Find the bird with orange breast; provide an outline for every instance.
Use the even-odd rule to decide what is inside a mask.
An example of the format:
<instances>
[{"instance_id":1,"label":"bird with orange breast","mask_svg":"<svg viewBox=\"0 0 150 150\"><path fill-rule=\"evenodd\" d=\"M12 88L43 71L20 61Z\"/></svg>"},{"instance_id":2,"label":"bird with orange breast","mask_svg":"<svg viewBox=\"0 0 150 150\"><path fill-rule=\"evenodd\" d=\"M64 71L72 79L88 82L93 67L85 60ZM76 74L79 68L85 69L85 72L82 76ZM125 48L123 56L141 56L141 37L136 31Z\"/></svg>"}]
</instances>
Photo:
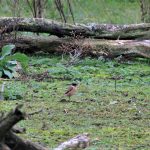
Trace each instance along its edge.
<instances>
[{"instance_id":1,"label":"bird with orange breast","mask_svg":"<svg viewBox=\"0 0 150 150\"><path fill-rule=\"evenodd\" d=\"M69 87L67 91L66 93L65 91L65 96L68 96L70 101L71 96L72 96L76 93L78 85L77 83L72 83Z\"/></svg>"}]
</instances>

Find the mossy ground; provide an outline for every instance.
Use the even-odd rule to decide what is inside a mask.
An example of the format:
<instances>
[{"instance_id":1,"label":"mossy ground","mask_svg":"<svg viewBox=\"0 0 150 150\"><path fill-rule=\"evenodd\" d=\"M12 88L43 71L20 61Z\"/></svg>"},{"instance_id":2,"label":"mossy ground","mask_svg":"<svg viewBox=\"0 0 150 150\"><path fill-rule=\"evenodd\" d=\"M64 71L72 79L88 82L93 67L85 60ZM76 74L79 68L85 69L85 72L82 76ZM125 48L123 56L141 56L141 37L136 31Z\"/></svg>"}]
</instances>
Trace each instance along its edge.
<instances>
[{"instance_id":1,"label":"mossy ground","mask_svg":"<svg viewBox=\"0 0 150 150\"><path fill-rule=\"evenodd\" d=\"M147 150L150 146L150 88L150 73L149 60L143 60L129 61L121 64L115 61L106 61L99 59L86 58L79 61L77 65L66 67L63 64L68 58L62 60L61 57L55 56L48 57L42 56L32 56L30 59L30 65L28 71L31 74L41 73L48 70L50 75L58 77L69 77L71 80L61 80L53 79L55 80L46 79L39 82L32 79L28 81L7 81L6 86L5 97L10 100L0 101L0 111L7 112L18 104L24 104L23 110L28 113L42 109L43 111L40 113L32 116L26 120L20 122L18 125L27 129L26 133L19 135L25 138L42 144L52 148L55 147L62 142L81 133L89 133L92 141L88 150L111 149L143 149ZM70 102L64 95L68 84L74 81L80 82L78 92L72 97ZM120 75L124 78L117 81L117 91L115 91L115 81L109 78L113 76L118 76ZM68 101L62 101L62 99L66 99Z\"/></svg>"}]
</instances>

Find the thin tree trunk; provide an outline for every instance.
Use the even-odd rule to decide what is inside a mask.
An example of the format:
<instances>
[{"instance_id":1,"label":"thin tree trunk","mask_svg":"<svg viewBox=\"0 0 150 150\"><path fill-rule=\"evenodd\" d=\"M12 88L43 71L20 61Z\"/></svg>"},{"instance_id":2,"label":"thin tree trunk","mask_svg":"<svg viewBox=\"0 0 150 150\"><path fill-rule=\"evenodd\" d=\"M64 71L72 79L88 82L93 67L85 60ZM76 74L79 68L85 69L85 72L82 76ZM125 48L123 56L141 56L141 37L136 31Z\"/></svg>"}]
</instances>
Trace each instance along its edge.
<instances>
[{"instance_id":1,"label":"thin tree trunk","mask_svg":"<svg viewBox=\"0 0 150 150\"><path fill-rule=\"evenodd\" d=\"M63 9L63 5L61 1L62 0L54 0L56 7L63 22L64 21L66 24L67 20Z\"/></svg>"},{"instance_id":2,"label":"thin tree trunk","mask_svg":"<svg viewBox=\"0 0 150 150\"><path fill-rule=\"evenodd\" d=\"M44 8L44 0L37 0L37 18L43 18Z\"/></svg>"},{"instance_id":3,"label":"thin tree trunk","mask_svg":"<svg viewBox=\"0 0 150 150\"><path fill-rule=\"evenodd\" d=\"M150 0L140 0L141 6L141 20L146 23L150 23Z\"/></svg>"}]
</instances>

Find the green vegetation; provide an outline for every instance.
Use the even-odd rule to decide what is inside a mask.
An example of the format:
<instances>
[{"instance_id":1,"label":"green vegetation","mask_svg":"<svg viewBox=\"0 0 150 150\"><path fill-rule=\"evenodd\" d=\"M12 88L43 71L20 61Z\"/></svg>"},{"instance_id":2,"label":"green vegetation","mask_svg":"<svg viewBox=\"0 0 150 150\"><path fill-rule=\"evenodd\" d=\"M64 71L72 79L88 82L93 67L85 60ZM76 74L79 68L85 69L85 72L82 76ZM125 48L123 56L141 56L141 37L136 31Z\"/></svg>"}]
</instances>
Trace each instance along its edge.
<instances>
[{"instance_id":1,"label":"green vegetation","mask_svg":"<svg viewBox=\"0 0 150 150\"><path fill-rule=\"evenodd\" d=\"M17 71L16 73L18 63L20 63L23 68L21 69L26 69L28 65L28 58L25 54L17 53L16 53L12 55L12 52L15 47L15 45L11 44L9 45L3 46L2 48L0 60L0 77L5 76L10 77L8 78L12 78L17 75Z\"/></svg>"},{"instance_id":2,"label":"green vegetation","mask_svg":"<svg viewBox=\"0 0 150 150\"><path fill-rule=\"evenodd\" d=\"M140 2L137 0L71 0L75 19L75 22L80 23L87 23L92 22L105 23L126 24L136 23L140 23L141 21ZM18 5L17 6L16 12L14 12L14 7L15 7L12 1L7 1L3 0L1 3L0 8L0 16L9 16L9 17L13 15L24 17L32 17L32 13L29 6L27 4L24 0L20 1ZM54 0L48 0L45 7L44 13L44 17L56 20L61 20L58 12L54 3ZM67 16L68 21L72 23L72 20L70 16L70 14L68 14L68 8L67 1L63 1L64 5L64 11Z\"/></svg>"},{"instance_id":3,"label":"green vegetation","mask_svg":"<svg viewBox=\"0 0 150 150\"><path fill-rule=\"evenodd\" d=\"M12 80L8 80L4 83L1 79L0 84L5 85L4 93L1 93L4 98L0 103L0 111L5 113L9 111L19 104L24 104L23 110L27 113L35 112L42 109L39 113L30 116L25 120L18 123L19 126L27 129L26 133L20 135L20 137L44 144L48 147L53 148L62 142L77 135L85 132L90 134L91 144L86 150L94 150L105 149L103 150L117 149L121 150L128 149L145 150L149 149L150 145L149 138L150 140L150 63L148 59L124 60L106 60L102 58L92 58L88 57L79 59L77 63L71 66L68 65L70 57L66 56L62 57L53 55L49 57L47 55L39 56L29 56L29 59L26 55L19 53L11 54L15 45L8 45L2 48L0 63L0 77L6 76L12 79L15 75L15 69L18 60L26 71L26 74ZM126 24L137 23L141 23L140 5L138 0L71 0L75 19L75 22L84 23L94 22L103 23ZM33 17L30 8L25 1L14 1L16 4L8 0L0 0L0 17L5 16L10 16ZM53 0L48 0L45 6L44 15L45 18L61 21L60 16ZM79 87L77 93L69 99L63 95L71 82L79 82ZM63 0L65 14L66 14L68 22L72 22L68 8ZM114 81L115 78L119 80Z\"/></svg>"},{"instance_id":4,"label":"green vegetation","mask_svg":"<svg viewBox=\"0 0 150 150\"><path fill-rule=\"evenodd\" d=\"M97 59L87 58L80 60L78 64L69 67L65 67L68 57L62 60L62 58L57 56L46 57L36 56L30 58L30 66L28 69L28 74L33 75L39 74L48 71L50 75L62 79L54 79L46 78L39 82L33 78L28 80L24 79L20 81L7 81L4 95L7 101L0 101L0 111L7 112L17 104L20 103L24 104L24 110L28 113L43 109L43 111L32 116L28 119L20 122L19 126L27 128L27 132L21 136L28 139L45 144L50 147L54 147L60 143L78 134L85 132L89 133L92 140L91 146L86 150L113 149L138 149L147 150L149 147L150 127L149 129L150 103L150 69L148 60L144 60L128 61L123 63L119 63L116 61L108 61L101 59ZM64 96L68 84L74 81L81 82L77 93L68 102L68 98ZM117 81L117 92L115 92L115 81L109 78L113 76L122 76L122 79Z\"/></svg>"}]
</instances>

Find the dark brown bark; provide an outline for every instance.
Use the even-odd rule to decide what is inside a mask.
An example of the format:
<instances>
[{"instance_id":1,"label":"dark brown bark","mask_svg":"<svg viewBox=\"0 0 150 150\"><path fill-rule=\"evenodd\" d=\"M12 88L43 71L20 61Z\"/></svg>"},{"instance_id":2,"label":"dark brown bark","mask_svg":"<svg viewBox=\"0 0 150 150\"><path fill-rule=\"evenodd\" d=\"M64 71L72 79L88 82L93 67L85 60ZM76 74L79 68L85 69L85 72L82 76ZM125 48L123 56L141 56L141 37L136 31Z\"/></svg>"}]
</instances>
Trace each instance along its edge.
<instances>
[{"instance_id":1,"label":"dark brown bark","mask_svg":"<svg viewBox=\"0 0 150 150\"><path fill-rule=\"evenodd\" d=\"M67 53L72 52L73 50L78 48L78 49L82 50L82 55L85 56L92 56L97 57L101 56L113 58L117 57L121 55L131 57L141 57L150 58L150 40L139 40L141 41L135 40L110 40L90 39L80 39L83 41L73 40L69 38L65 38L49 37L38 36L34 37L30 36L23 36L15 39L10 40L12 39L2 41L3 45L1 43L0 46L1 47L6 44L10 43L14 43L16 45L16 49L18 50L22 50L24 52L29 52L29 53L37 51L44 51L50 53L63 53L65 52L65 46L67 49ZM62 44L63 46L64 48L62 48Z\"/></svg>"},{"instance_id":2,"label":"dark brown bark","mask_svg":"<svg viewBox=\"0 0 150 150\"><path fill-rule=\"evenodd\" d=\"M13 18L9 17L7 18L0 18L0 33L1 35L5 33L11 32L15 30L18 31L24 31L42 33L50 33L51 35L55 35L59 37L69 36L73 36L73 32L76 35L80 35L80 36L96 38L101 39L135 39L139 38L146 39L150 39L150 23L144 24L121 25L105 24L96 24L82 25L80 24L76 25L66 24L58 22L52 20L37 18Z\"/></svg>"}]
</instances>

